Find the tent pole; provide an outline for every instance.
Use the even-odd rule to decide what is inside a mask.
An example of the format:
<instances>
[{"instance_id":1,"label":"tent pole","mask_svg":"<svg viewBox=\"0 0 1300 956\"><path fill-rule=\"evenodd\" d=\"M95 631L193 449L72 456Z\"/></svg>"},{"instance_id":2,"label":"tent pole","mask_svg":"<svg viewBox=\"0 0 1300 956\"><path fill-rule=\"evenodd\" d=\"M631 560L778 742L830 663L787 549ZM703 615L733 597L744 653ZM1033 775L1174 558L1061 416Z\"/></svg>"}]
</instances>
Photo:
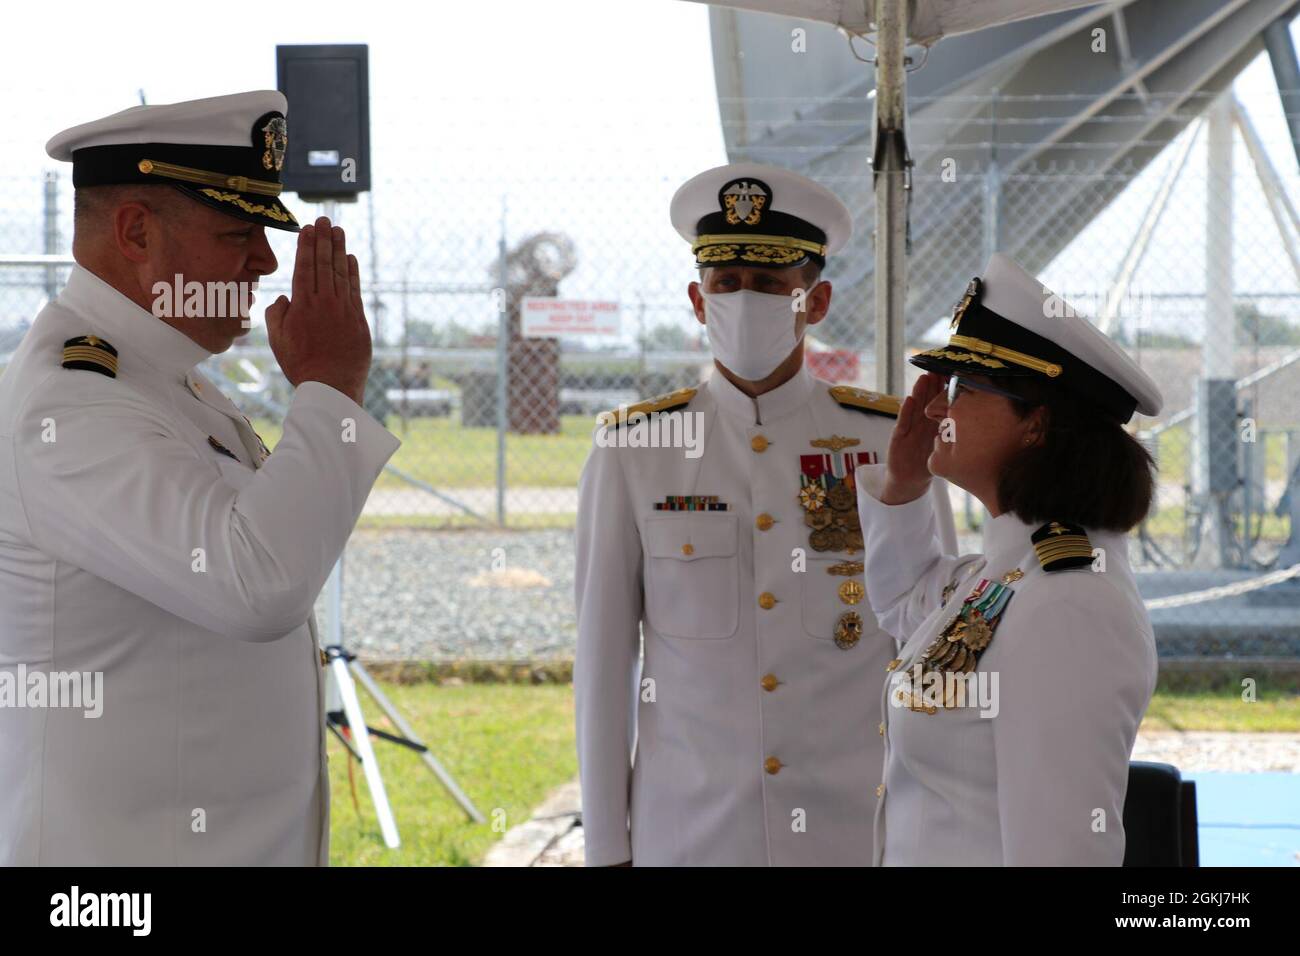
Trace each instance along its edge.
<instances>
[{"instance_id":1,"label":"tent pole","mask_svg":"<svg viewBox=\"0 0 1300 956\"><path fill-rule=\"evenodd\" d=\"M874 130L873 179L875 198L875 316L876 390L892 394L902 394L905 327L904 307L906 288L907 195L910 164L904 130L906 87L904 52L906 41L906 0L875 0L876 56L876 117Z\"/></svg>"}]
</instances>

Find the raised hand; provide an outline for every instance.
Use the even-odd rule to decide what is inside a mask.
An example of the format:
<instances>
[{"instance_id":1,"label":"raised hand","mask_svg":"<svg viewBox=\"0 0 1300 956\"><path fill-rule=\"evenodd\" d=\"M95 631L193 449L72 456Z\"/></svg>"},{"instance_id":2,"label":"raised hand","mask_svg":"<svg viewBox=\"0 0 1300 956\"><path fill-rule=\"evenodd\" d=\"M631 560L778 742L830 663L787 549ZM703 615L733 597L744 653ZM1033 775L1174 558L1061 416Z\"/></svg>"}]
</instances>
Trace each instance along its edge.
<instances>
[{"instance_id":1,"label":"raised hand","mask_svg":"<svg viewBox=\"0 0 1300 956\"><path fill-rule=\"evenodd\" d=\"M887 504L899 504L915 499L927 491L931 477L927 464L940 425L925 415L926 406L944 389L944 377L928 372L921 375L904 401L891 437L886 463L887 478L881 500Z\"/></svg>"},{"instance_id":2,"label":"raised hand","mask_svg":"<svg viewBox=\"0 0 1300 956\"><path fill-rule=\"evenodd\" d=\"M344 229L331 225L327 217L323 217L300 231L292 282L292 298L281 296L265 310L270 347L287 379L294 387L305 381L316 381L331 386L361 404L370 366L372 350L371 336L362 301L357 257L346 253Z\"/></svg>"}]
</instances>

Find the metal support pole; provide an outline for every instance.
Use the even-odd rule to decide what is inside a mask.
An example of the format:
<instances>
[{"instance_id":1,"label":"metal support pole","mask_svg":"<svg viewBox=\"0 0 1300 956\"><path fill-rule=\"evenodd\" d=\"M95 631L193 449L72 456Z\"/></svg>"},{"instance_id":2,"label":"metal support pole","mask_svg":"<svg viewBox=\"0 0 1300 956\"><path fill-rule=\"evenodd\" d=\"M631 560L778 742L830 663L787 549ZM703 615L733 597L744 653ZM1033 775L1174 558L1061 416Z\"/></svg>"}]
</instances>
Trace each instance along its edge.
<instances>
[{"instance_id":1,"label":"metal support pole","mask_svg":"<svg viewBox=\"0 0 1300 956\"><path fill-rule=\"evenodd\" d=\"M1297 248L1295 233L1300 235L1300 220L1262 142L1259 137L1249 116L1234 97L1232 103L1234 120L1246 146L1262 190L1298 283L1300 283L1300 252Z\"/></svg>"},{"instance_id":2,"label":"metal support pole","mask_svg":"<svg viewBox=\"0 0 1300 956\"><path fill-rule=\"evenodd\" d=\"M876 390L901 395L904 385L905 322L907 210L907 150L904 132L906 81L904 54L906 39L906 0L875 0L876 53L876 113L873 167L876 225L875 236Z\"/></svg>"},{"instance_id":3,"label":"metal support pole","mask_svg":"<svg viewBox=\"0 0 1300 956\"><path fill-rule=\"evenodd\" d=\"M54 171L46 171L44 175L44 243L43 248L46 255L55 256L59 250L58 211L58 174ZM45 270L44 286L46 299L52 301L59 293L58 270L56 266L47 266Z\"/></svg>"},{"instance_id":4,"label":"metal support pole","mask_svg":"<svg viewBox=\"0 0 1300 956\"><path fill-rule=\"evenodd\" d=\"M994 252L1001 251L1001 178L996 145L997 123L996 109L998 89L991 90L990 109L990 151L988 165L984 179L984 252L983 261L988 262Z\"/></svg>"},{"instance_id":5,"label":"metal support pole","mask_svg":"<svg viewBox=\"0 0 1300 956\"><path fill-rule=\"evenodd\" d=\"M397 728L400 734L412 743L423 746L423 742L364 667L359 660L352 660L349 665L350 672L357 679ZM426 747L420 753L421 759L472 821L485 824L486 819L453 778Z\"/></svg>"},{"instance_id":6,"label":"metal support pole","mask_svg":"<svg viewBox=\"0 0 1300 956\"><path fill-rule=\"evenodd\" d=\"M1263 32L1263 40L1271 62L1285 118L1288 124L1294 151L1300 163L1300 66L1290 32L1290 20L1292 12L1270 23Z\"/></svg>"},{"instance_id":7,"label":"metal support pole","mask_svg":"<svg viewBox=\"0 0 1300 956\"><path fill-rule=\"evenodd\" d=\"M372 292L371 299L371 317L374 345L382 345L382 321L384 304L377 289L379 284L378 247L375 226L375 212L373 192L367 192L367 209L369 233L371 283Z\"/></svg>"},{"instance_id":8,"label":"metal support pole","mask_svg":"<svg viewBox=\"0 0 1300 956\"><path fill-rule=\"evenodd\" d=\"M1194 445L1193 490L1203 517L1202 533L1195 566L1220 568L1233 566L1233 537L1228 498L1235 487L1237 454L1234 389L1235 324L1233 278L1233 119L1230 91L1218 97L1208 111L1206 239L1206 307L1202 349L1202 373L1198 393L1198 409Z\"/></svg>"},{"instance_id":9,"label":"metal support pole","mask_svg":"<svg viewBox=\"0 0 1300 956\"><path fill-rule=\"evenodd\" d=\"M497 365L497 459L496 464L497 522L503 528L506 522L506 438L508 427L508 388L509 304L506 223L506 203L503 196L498 253L498 275L499 297L497 301L499 310Z\"/></svg>"},{"instance_id":10,"label":"metal support pole","mask_svg":"<svg viewBox=\"0 0 1300 956\"><path fill-rule=\"evenodd\" d=\"M1120 308L1124 299L1128 295L1133 278L1147 251L1174 188L1177 183L1199 133L1204 121L1197 119L1190 131L1184 134L1184 140L1154 198L1148 206L1141 223L1131 242L1111 284L1104 307L1097 321L1098 327L1106 334L1112 334L1119 317Z\"/></svg>"}]
</instances>

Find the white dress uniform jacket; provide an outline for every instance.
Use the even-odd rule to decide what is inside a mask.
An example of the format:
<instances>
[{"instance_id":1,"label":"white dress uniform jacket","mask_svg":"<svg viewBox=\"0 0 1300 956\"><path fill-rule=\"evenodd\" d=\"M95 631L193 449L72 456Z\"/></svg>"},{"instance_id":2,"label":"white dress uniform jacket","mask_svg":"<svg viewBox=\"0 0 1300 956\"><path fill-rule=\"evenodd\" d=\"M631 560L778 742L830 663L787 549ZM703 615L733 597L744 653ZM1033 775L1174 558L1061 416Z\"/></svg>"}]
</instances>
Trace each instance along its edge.
<instances>
[{"instance_id":1,"label":"white dress uniform jacket","mask_svg":"<svg viewBox=\"0 0 1300 956\"><path fill-rule=\"evenodd\" d=\"M1126 847L1122 818L1131 749L1156 681L1156 654L1152 630L1129 565L1125 535L1088 530L1097 566L1044 572L1030 539L1037 529L1008 512L985 522L982 555L942 555L926 498L891 507L880 503L885 466L873 466L858 472L859 510L866 540L869 598L883 628L907 640L887 677L882 703L886 730L884 778L875 819L876 865L1121 865ZM999 583L1007 573L1013 595L976 667L994 693L985 717L977 703L929 711L907 707L898 681L960 610L963 602L982 578Z\"/></svg>"},{"instance_id":2,"label":"white dress uniform jacket","mask_svg":"<svg viewBox=\"0 0 1300 956\"><path fill-rule=\"evenodd\" d=\"M322 674L311 608L383 465L401 443L349 398L322 383L304 382L296 391L275 453L262 464L258 438L233 404L194 368L210 353L78 266L61 294L40 313L0 379L0 672L103 672L103 716L86 719L81 709L0 707L0 864L246 864L313 865L328 860L328 796L322 716ZM106 340L118 350L117 377L62 367L64 341L87 334ZM343 440L347 419L355 421L355 441Z\"/></svg>"},{"instance_id":3,"label":"white dress uniform jacket","mask_svg":"<svg viewBox=\"0 0 1300 956\"><path fill-rule=\"evenodd\" d=\"M802 372L754 400L715 372L681 411L697 415L703 429L703 455L689 459L681 448L594 447L582 474L576 535L577 647L575 685L586 863L603 866L630 860L636 865L863 865L871 859L871 816L882 751L878 725L877 677L896 650L895 641L877 628L865 599L849 605L838 595L840 586L863 576L827 573L832 565L862 560L862 551L814 551L800 498L801 456L821 453L810 440L838 436L860 440L842 452L884 457L895 418L846 409L830 395L829 386ZM655 510L654 504L681 495L717 496L726 511ZM843 650L834 642L837 622L847 610L861 614L864 632L856 645ZM936 486L944 525L952 527L946 498ZM644 634L644 666L637 681L639 637ZM806 570L795 570L797 550L806 555Z\"/></svg>"}]
</instances>

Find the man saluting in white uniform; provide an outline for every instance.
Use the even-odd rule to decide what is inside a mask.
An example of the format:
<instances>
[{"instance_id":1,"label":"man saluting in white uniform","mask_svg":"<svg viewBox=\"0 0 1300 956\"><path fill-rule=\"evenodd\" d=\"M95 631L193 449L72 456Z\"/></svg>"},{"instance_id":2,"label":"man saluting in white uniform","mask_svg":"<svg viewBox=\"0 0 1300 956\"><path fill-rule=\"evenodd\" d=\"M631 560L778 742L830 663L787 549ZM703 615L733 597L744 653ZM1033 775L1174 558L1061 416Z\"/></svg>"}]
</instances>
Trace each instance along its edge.
<instances>
[{"instance_id":1,"label":"man saluting in white uniform","mask_svg":"<svg viewBox=\"0 0 1300 956\"><path fill-rule=\"evenodd\" d=\"M324 864L328 857L328 796L322 716L322 666L311 609L382 467L401 443L360 407L372 351L355 258L346 253L343 231L322 219L300 231L291 298L280 297L266 312L270 345L295 393L273 456L240 413L195 367L242 335L245 317L190 308L161 291L185 283L252 283L277 268L264 228L299 229L278 198L287 137L285 98L274 90L133 109L62 132L46 146L52 158L72 161L76 208L73 269L66 288L39 314L0 380L0 684L27 696L0 698L0 864ZM28 692L57 675L102 675L102 713L95 719Z\"/></svg>"},{"instance_id":2,"label":"man saluting in white uniform","mask_svg":"<svg viewBox=\"0 0 1300 956\"><path fill-rule=\"evenodd\" d=\"M803 333L827 315L832 287L819 277L827 256L843 246L851 233L850 213L830 191L798 174L776 167L742 164L708 170L683 185L671 203L672 224L692 245L701 280L688 288L695 315L707 328L716 366L707 382L603 416L581 482L576 536L578 637L575 685L586 863L598 865L863 865L872 858L872 816L883 758L877 690L896 647L868 610L854 479L855 468L883 460L899 405L898 399L816 380L804 368ZM933 490L945 550L955 550L946 490ZM645 665L638 681L633 680L642 633ZM631 753L633 699L637 710L635 761Z\"/></svg>"}]
</instances>

